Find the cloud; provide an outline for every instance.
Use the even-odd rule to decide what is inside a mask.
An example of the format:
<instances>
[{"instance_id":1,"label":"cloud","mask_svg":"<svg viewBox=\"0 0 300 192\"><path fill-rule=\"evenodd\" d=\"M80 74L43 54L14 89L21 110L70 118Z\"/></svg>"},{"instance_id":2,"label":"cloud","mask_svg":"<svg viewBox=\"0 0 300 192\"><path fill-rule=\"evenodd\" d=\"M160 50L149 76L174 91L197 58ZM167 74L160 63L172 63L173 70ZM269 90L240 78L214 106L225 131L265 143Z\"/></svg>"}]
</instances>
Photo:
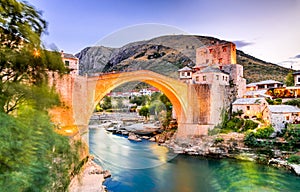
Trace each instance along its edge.
<instances>
[{"instance_id":1,"label":"cloud","mask_svg":"<svg viewBox=\"0 0 300 192\"><path fill-rule=\"evenodd\" d=\"M292 59L300 59L300 54L297 55L293 57L290 58Z\"/></svg>"},{"instance_id":2,"label":"cloud","mask_svg":"<svg viewBox=\"0 0 300 192\"><path fill-rule=\"evenodd\" d=\"M233 43L235 43L237 47L237 48L241 48L249 45L253 45L254 43L253 42L249 42L242 40L236 40L238 41L233 41Z\"/></svg>"}]
</instances>

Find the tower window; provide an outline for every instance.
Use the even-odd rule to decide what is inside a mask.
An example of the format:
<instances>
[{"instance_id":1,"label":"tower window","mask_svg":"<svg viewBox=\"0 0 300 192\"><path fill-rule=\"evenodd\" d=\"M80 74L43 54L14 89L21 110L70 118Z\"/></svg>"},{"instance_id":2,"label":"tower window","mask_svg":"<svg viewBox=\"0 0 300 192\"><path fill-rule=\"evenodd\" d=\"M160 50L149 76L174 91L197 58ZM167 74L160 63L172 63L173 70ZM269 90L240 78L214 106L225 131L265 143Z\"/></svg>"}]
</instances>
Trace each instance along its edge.
<instances>
[{"instance_id":1,"label":"tower window","mask_svg":"<svg viewBox=\"0 0 300 192\"><path fill-rule=\"evenodd\" d=\"M206 76L203 76L203 81L206 81Z\"/></svg>"},{"instance_id":2,"label":"tower window","mask_svg":"<svg viewBox=\"0 0 300 192\"><path fill-rule=\"evenodd\" d=\"M223 52L226 52L227 51L227 47L225 46L222 47Z\"/></svg>"}]
</instances>

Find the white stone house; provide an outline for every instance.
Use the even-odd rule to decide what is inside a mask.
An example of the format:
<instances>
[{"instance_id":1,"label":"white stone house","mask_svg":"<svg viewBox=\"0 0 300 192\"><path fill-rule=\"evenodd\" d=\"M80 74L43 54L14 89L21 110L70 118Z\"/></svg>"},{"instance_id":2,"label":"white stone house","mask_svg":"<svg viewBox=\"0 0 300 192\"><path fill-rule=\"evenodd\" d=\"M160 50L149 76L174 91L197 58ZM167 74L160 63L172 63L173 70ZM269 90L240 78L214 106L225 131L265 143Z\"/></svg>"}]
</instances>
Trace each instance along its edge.
<instances>
[{"instance_id":1,"label":"white stone house","mask_svg":"<svg viewBox=\"0 0 300 192\"><path fill-rule=\"evenodd\" d=\"M186 83L190 83L190 81L192 78L192 73L193 73L191 68L190 68L186 66L183 68L178 70L179 74L179 76L180 80Z\"/></svg>"},{"instance_id":2,"label":"white stone house","mask_svg":"<svg viewBox=\"0 0 300 192\"><path fill-rule=\"evenodd\" d=\"M64 63L66 67L70 69L70 74L73 75L78 75L79 71L79 59L73 55L68 53L63 53L65 52L61 51L61 56Z\"/></svg>"},{"instance_id":3,"label":"white stone house","mask_svg":"<svg viewBox=\"0 0 300 192\"><path fill-rule=\"evenodd\" d=\"M283 87L283 83L279 82L280 81L270 80L266 80L262 81L248 84L246 86L246 91L252 91L266 89L276 88Z\"/></svg>"},{"instance_id":4,"label":"white stone house","mask_svg":"<svg viewBox=\"0 0 300 192\"><path fill-rule=\"evenodd\" d=\"M297 106L285 105L269 105L268 108L268 112L269 116L268 118L272 126L274 127L276 133L277 132L281 132L282 129L285 128L286 124L289 123L293 123L300 120L300 108L296 107Z\"/></svg>"},{"instance_id":5,"label":"white stone house","mask_svg":"<svg viewBox=\"0 0 300 192\"><path fill-rule=\"evenodd\" d=\"M235 112L240 111L240 109L243 113L242 117L247 117L252 118L259 117L263 119L267 120L268 115L266 110L268 105L267 100L266 102L265 98L237 98L232 104L232 111Z\"/></svg>"},{"instance_id":6,"label":"white stone house","mask_svg":"<svg viewBox=\"0 0 300 192\"><path fill-rule=\"evenodd\" d=\"M195 72L192 76L192 82L196 84L212 84L216 83L220 85L229 85L229 74L224 72L220 70L218 66L209 66L197 72Z\"/></svg>"}]
</instances>

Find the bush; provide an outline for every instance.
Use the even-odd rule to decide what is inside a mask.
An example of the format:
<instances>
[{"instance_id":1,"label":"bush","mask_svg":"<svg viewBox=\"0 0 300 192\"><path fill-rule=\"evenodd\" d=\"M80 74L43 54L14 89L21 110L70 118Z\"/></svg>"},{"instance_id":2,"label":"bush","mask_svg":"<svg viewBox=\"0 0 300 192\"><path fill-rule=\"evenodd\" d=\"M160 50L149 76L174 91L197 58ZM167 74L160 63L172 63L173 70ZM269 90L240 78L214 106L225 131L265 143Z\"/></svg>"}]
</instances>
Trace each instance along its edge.
<instances>
[{"instance_id":1,"label":"bush","mask_svg":"<svg viewBox=\"0 0 300 192\"><path fill-rule=\"evenodd\" d=\"M258 141L257 140L253 131L248 131L245 136L244 141L245 144L250 147L258 147L259 145Z\"/></svg>"},{"instance_id":2,"label":"bush","mask_svg":"<svg viewBox=\"0 0 300 192\"><path fill-rule=\"evenodd\" d=\"M243 129L242 127L242 131L253 130L256 128L257 128L258 125L259 124L251 120L245 120L245 123Z\"/></svg>"},{"instance_id":3,"label":"bush","mask_svg":"<svg viewBox=\"0 0 300 192\"><path fill-rule=\"evenodd\" d=\"M300 141L300 125L296 124L289 124L284 136L285 140L293 147L297 147L296 146Z\"/></svg>"},{"instance_id":4,"label":"bush","mask_svg":"<svg viewBox=\"0 0 300 192\"><path fill-rule=\"evenodd\" d=\"M288 158L288 162L291 163L300 164L300 156L296 155L292 155Z\"/></svg>"},{"instance_id":5,"label":"bush","mask_svg":"<svg viewBox=\"0 0 300 192\"><path fill-rule=\"evenodd\" d=\"M215 139L214 142L216 144L221 143L225 140L224 139L219 137Z\"/></svg>"},{"instance_id":6,"label":"bush","mask_svg":"<svg viewBox=\"0 0 300 192\"><path fill-rule=\"evenodd\" d=\"M272 133L274 132L274 128L271 126L267 126L269 127L263 127L256 129L255 136L257 138L266 139L264 138L269 138Z\"/></svg>"}]
</instances>

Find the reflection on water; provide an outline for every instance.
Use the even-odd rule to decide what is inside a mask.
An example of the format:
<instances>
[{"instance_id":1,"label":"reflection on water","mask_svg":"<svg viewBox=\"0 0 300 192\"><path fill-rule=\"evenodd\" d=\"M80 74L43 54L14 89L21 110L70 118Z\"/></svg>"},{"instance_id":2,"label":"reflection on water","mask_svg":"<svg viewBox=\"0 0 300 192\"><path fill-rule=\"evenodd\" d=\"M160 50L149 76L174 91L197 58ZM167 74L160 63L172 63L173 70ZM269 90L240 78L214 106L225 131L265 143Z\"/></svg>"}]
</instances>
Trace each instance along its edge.
<instances>
[{"instance_id":1,"label":"reflection on water","mask_svg":"<svg viewBox=\"0 0 300 192\"><path fill-rule=\"evenodd\" d=\"M130 141L126 138L106 133L104 129L90 129L90 152L95 155L96 159L105 169L109 169L112 173L112 178L107 179L105 183L109 191L170 191L174 192L213 191L287 191L300 191L300 178L292 174L274 168L256 164L252 162L247 162L231 160L219 160L209 159L193 156L177 156L169 151L168 149L151 142L145 141L139 143Z\"/></svg>"}]
</instances>

